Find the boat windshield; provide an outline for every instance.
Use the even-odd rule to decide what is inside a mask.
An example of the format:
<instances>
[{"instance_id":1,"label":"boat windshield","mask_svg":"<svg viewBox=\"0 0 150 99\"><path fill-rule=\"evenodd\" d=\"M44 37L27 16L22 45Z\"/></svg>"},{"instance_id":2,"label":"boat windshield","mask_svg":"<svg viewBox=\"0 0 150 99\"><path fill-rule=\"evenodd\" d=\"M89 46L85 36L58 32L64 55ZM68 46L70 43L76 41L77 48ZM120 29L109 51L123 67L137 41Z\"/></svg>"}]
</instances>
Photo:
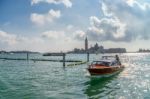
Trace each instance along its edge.
<instances>
[{"instance_id":1,"label":"boat windshield","mask_svg":"<svg viewBox=\"0 0 150 99\"><path fill-rule=\"evenodd\" d=\"M106 66L110 66L110 62L100 61L96 61L92 62L92 65L101 65Z\"/></svg>"},{"instance_id":2,"label":"boat windshield","mask_svg":"<svg viewBox=\"0 0 150 99\"><path fill-rule=\"evenodd\" d=\"M116 58L113 56L102 56L102 59L109 60L114 60Z\"/></svg>"},{"instance_id":3,"label":"boat windshield","mask_svg":"<svg viewBox=\"0 0 150 99\"><path fill-rule=\"evenodd\" d=\"M110 66L116 66L120 64L116 61L114 61L110 63Z\"/></svg>"}]
</instances>

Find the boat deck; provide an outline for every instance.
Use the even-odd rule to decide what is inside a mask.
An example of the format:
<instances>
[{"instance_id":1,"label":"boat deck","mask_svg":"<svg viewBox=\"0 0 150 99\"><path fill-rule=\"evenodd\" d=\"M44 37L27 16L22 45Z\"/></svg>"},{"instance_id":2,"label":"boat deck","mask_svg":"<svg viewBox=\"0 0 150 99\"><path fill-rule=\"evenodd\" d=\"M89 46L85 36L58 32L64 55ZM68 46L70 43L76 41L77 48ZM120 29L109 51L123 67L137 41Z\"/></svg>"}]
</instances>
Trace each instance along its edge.
<instances>
[{"instance_id":1,"label":"boat deck","mask_svg":"<svg viewBox=\"0 0 150 99\"><path fill-rule=\"evenodd\" d=\"M121 67L119 66L103 66L99 65L95 65L89 68L91 68L96 69L94 68L99 69L106 69L110 68Z\"/></svg>"}]
</instances>

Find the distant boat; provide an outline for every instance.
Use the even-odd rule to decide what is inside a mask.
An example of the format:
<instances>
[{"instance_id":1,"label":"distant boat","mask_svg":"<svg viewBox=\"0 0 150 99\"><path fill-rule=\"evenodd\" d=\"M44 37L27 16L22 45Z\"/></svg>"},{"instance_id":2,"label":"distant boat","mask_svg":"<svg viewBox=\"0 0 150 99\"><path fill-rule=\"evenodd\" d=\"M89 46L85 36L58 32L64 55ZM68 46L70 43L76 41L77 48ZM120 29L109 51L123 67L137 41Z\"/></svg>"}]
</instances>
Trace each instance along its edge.
<instances>
[{"instance_id":1,"label":"distant boat","mask_svg":"<svg viewBox=\"0 0 150 99\"><path fill-rule=\"evenodd\" d=\"M108 57L113 57L111 56L106 56L101 59L103 60L97 61L93 61L89 67L87 69L89 72L91 76L95 76L108 77L113 75L123 70L124 68L124 66L119 62L114 59L108 59Z\"/></svg>"},{"instance_id":2,"label":"distant boat","mask_svg":"<svg viewBox=\"0 0 150 99\"><path fill-rule=\"evenodd\" d=\"M65 55L65 53L44 53L43 56L61 56Z\"/></svg>"}]
</instances>

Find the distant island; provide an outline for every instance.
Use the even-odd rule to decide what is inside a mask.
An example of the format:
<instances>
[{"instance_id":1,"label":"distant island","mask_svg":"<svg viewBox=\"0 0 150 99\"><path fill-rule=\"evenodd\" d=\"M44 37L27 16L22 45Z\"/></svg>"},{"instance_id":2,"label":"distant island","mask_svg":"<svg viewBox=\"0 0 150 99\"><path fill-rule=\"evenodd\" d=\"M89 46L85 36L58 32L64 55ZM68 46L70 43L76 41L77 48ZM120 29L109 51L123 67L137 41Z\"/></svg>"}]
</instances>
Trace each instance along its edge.
<instances>
[{"instance_id":1,"label":"distant island","mask_svg":"<svg viewBox=\"0 0 150 99\"><path fill-rule=\"evenodd\" d=\"M4 50L0 51L0 54L18 54L16 53L21 54L27 53L34 54L38 54L39 52L26 51L2 51Z\"/></svg>"},{"instance_id":2,"label":"distant island","mask_svg":"<svg viewBox=\"0 0 150 99\"><path fill-rule=\"evenodd\" d=\"M125 48L110 48L106 49L102 46L99 46L97 43L93 46L89 48L88 47L88 40L86 37L85 42L85 49L81 48L83 49L76 48L75 47L73 51L69 51L68 53L81 53L79 54L84 53L88 53L86 52L91 53L126 53L127 52Z\"/></svg>"},{"instance_id":3,"label":"distant island","mask_svg":"<svg viewBox=\"0 0 150 99\"><path fill-rule=\"evenodd\" d=\"M142 49L140 48L138 52L142 53L145 52L150 52L150 50L148 49Z\"/></svg>"},{"instance_id":4,"label":"distant island","mask_svg":"<svg viewBox=\"0 0 150 99\"><path fill-rule=\"evenodd\" d=\"M69 51L68 53L88 53L86 52L93 53L126 53L126 49L124 48L114 48L104 49L104 47L102 46L98 46L97 42L94 46L89 48L88 50L75 48L74 49L73 51Z\"/></svg>"}]
</instances>

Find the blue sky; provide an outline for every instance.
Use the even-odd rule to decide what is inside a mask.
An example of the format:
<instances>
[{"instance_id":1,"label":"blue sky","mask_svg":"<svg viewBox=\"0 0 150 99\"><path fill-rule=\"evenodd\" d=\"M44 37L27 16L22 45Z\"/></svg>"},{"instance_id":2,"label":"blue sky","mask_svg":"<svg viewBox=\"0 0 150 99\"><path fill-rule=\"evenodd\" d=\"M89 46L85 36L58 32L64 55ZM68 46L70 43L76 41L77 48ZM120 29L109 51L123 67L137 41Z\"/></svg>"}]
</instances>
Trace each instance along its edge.
<instances>
[{"instance_id":1,"label":"blue sky","mask_svg":"<svg viewBox=\"0 0 150 99\"><path fill-rule=\"evenodd\" d=\"M147 46L150 41L149 24L150 26L150 4L149 0L116 0L112 2L111 0L1 0L0 3L0 50L27 50L38 51L42 52L49 51L55 52L56 51L66 51L71 50L76 47L79 48L84 48L84 40L87 35L89 42L89 47L98 42L99 45L103 45L105 48L116 47L125 47L129 51L135 51L141 48L150 48Z\"/></svg>"}]
</instances>

